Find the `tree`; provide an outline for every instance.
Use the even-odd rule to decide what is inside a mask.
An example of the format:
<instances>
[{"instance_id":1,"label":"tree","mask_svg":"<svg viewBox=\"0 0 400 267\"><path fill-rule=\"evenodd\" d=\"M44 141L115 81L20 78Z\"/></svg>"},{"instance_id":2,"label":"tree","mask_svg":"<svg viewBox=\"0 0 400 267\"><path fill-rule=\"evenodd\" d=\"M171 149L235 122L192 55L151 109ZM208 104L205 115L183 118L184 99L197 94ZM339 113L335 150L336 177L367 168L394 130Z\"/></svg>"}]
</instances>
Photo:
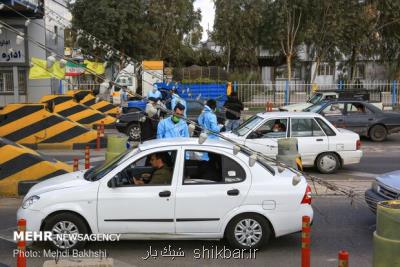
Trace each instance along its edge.
<instances>
[{"instance_id":1,"label":"tree","mask_svg":"<svg viewBox=\"0 0 400 267\"><path fill-rule=\"evenodd\" d=\"M217 45L221 45L227 72L228 72L234 67L252 67L257 66L257 55L259 44L259 29L262 18L262 8L265 0L248 0L244 1L236 0L214 0L215 8L215 14L214 29L211 35L213 41L215 41Z\"/></svg>"},{"instance_id":2,"label":"tree","mask_svg":"<svg viewBox=\"0 0 400 267\"><path fill-rule=\"evenodd\" d=\"M400 2L395 0L382 0L376 2L376 8L379 15L379 20L378 24L373 33L374 38L377 42L376 48L376 52L379 57L381 62L386 62L389 67L394 70L393 78L400 79Z\"/></svg>"},{"instance_id":3,"label":"tree","mask_svg":"<svg viewBox=\"0 0 400 267\"><path fill-rule=\"evenodd\" d=\"M344 55L344 58L348 60L349 70L349 79L352 80L355 78L357 61L362 59L374 57L373 40L373 34L377 21L377 13L374 12L375 8L365 1L355 0L341 0L340 3L344 11L341 18L344 22L340 28L340 33L337 38L338 42L337 45L338 50Z\"/></svg>"},{"instance_id":4,"label":"tree","mask_svg":"<svg viewBox=\"0 0 400 267\"><path fill-rule=\"evenodd\" d=\"M200 26L201 14L199 10L194 10L193 5L194 0L166 0L154 1L132 0L77 0L70 10L73 17L72 24L74 29L82 29L105 41L125 54L130 56L139 61L146 59L158 59L167 61L170 64L179 65L183 60L180 55L190 54L186 50L191 49L190 45L184 42L185 36L194 31L202 33ZM99 49L93 48L92 44L85 38L81 38L79 45L83 47L87 52L94 53L104 56L105 53ZM180 52L185 47L184 53Z\"/></svg>"},{"instance_id":5,"label":"tree","mask_svg":"<svg viewBox=\"0 0 400 267\"><path fill-rule=\"evenodd\" d=\"M315 81L321 62L335 62L340 56L338 49L337 51L338 42L343 26L343 13L347 12L349 11L343 9L342 0L333 1L331 0L309 0L307 4L308 8L305 29L305 44L309 47L311 59L316 63L315 69L311 76L311 83Z\"/></svg>"},{"instance_id":6,"label":"tree","mask_svg":"<svg viewBox=\"0 0 400 267\"><path fill-rule=\"evenodd\" d=\"M293 60L297 53L298 48L304 42L305 16L307 8L304 1L300 0L268 0L263 14L262 35L262 46L271 53L282 53L286 58L288 77L289 82L291 80L292 66Z\"/></svg>"}]
</instances>

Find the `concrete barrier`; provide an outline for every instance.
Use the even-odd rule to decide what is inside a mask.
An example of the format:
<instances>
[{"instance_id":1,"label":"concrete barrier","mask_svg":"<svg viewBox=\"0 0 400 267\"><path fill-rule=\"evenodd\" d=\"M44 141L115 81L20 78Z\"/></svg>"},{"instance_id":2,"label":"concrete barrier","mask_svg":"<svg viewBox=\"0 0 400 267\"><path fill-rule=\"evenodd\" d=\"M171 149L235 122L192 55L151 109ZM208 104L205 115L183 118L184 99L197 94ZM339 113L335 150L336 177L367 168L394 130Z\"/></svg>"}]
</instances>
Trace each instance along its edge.
<instances>
[{"instance_id":1,"label":"concrete barrier","mask_svg":"<svg viewBox=\"0 0 400 267\"><path fill-rule=\"evenodd\" d=\"M0 110L0 136L12 141L34 149L70 149L83 147L87 144L93 144L93 148L96 144L97 132L88 128L81 124L74 122L48 110L45 104L31 104L15 103L6 106Z\"/></svg>"},{"instance_id":2,"label":"concrete barrier","mask_svg":"<svg viewBox=\"0 0 400 267\"><path fill-rule=\"evenodd\" d=\"M373 236L374 247L373 256L373 267L399 267L400 265L400 200L393 200L391 201L387 201L379 202L377 206L377 219L376 230Z\"/></svg>"},{"instance_id":3,"label":"concrete barrier","mask_svg":"<svg viewBox=\"0 0 400 267\"><path fill-rule=\"evenodd\" d=\"M27 191L35 184L39 181L59 175L67 173L72 171L72 166L66 164L41 154L37 152L0 137L0 140L0 190L0 196L14 196L26 194Z\"/></svg>"},{"instance_id":4,"label":"concrete barrier","mask_svg":"<svg viewBox=\"0 0 400 267\"><path fill-rule=\"evenodd\" d=\"M95 125L99 124L103 121L105 125L113 125L116 119L101 112L84 105L77 103L72 96L66 95L46 95L41 98L40 102L47 104L49 108L60 115L78 123L91 127Z\"/></svg>"}]
</instances>

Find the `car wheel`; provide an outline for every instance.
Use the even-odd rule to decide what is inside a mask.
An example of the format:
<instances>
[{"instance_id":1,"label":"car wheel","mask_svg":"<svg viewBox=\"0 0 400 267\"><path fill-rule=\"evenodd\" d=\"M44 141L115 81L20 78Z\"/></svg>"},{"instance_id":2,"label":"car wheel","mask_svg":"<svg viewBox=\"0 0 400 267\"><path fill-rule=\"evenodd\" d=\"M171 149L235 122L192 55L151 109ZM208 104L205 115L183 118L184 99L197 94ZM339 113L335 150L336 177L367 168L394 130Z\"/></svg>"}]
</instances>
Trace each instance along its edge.
<instances>
[{"instance_id":1,"label":"car wheel","mask_svg":"<svg viewBox=\"0 0 400 267\"><path fill-rule=\"evenodd\" d=\"M265 218L259 215L255 214L244 214L234 218L228 225L226 232L226 238L230 245L236 248L247 249L253 248L258 248L267 243L269 239L271 234L271 230Z\"/></svg>"},{"instance_id":2,"label":"car wheel","mask_svg":"<svg viewBox=\"0 0 400 267\"><path fill-rule=\"evenodd\" d=\"M373 142L379 142L384 141L387 137L387 132L386 128L382 125L376 125L372 127L369 132L369 136Z\"/></svg>"},{"instance_id":3,"label":"car wheel","mask_svg":"<svg viewBox=\"0 0 400 267\"><path fill-rule=\"evenodd\" d=\"M85 245L86 241L79 241L73 238L65 238L67 239L60 238L58 239L56 238L57 234L83 234L83 235L88 233L88 229L85 223L81 218L74 214L70 213L60 213L62 214L57 214L47 219L44 228L45 231L50 231L52 234L52 238L53 240L49 242L52 248L57 250L78 249L82 248Z\"/></svg>"},{"instance_id":4,"label":"car wheel","mask_svg":"<svg viewBox=\"0 0 400 267\"><path fill-rule=\"evenodd\" d=\"M320 173L327 174L335 173L339 168L340 166L340 161L338 156L334 153L323 153L317 157L316 164L317 168Z\"/></svg>"},{"instance_id":5,"label":"car wheel","mask_svg":"<svg viewBox=\"0 0 400 267\"><path fill-rule=\"evenodd\" d=\"M141 135L141 129L140 125L136 124L132 124L128 126L126 134L127 134L130 141L136 141L134 142L140 141Z\"/></svg>"}]
</instances>

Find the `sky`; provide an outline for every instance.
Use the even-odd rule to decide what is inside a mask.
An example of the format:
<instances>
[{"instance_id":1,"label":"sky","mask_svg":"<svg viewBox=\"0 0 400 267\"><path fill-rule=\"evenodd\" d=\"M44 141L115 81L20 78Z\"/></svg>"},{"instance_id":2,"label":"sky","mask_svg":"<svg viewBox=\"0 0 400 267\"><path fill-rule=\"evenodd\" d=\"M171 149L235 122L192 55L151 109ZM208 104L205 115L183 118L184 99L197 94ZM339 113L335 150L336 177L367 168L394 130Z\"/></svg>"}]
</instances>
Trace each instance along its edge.
<instances>
[{"instance_id":1,"label":"sky","mask_svg":"<svg viewBox=\"0 0 400 267\"><path fill-rule=\"evenodd\" d=\"M196 11L199 7L201 9L202 17L201 25L203 28L203 32L202 41L206 41L208 37L207 32L208 27L211 31L213 28L214 18L215 12L214 7L213 0L196 0L194 3L194 7Z\"/></svg>"}]
</instances>

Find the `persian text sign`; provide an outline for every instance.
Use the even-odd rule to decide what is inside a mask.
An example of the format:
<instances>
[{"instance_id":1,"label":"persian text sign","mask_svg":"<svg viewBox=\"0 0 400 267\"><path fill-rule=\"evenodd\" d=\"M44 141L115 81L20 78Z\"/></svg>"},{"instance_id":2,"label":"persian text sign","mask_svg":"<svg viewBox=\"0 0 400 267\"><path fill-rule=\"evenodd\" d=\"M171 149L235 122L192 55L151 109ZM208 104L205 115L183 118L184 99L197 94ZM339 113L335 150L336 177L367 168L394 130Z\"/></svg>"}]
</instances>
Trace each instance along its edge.
<instances>
[{"instance_id":1,"label":"persian text sign","mask_svg":"<svg viewBox=\"0 0 400 267\"><path fill-rule=\"evenodd\" d=\"M17 44L16 41L17 34L4 28L1 34L0 35L0 63L26 63L25 46L25 40L21 40L21 44ZM24 31L23 29L19 28L18 30L22 32Z\"/></svg>"}]
</instances>

